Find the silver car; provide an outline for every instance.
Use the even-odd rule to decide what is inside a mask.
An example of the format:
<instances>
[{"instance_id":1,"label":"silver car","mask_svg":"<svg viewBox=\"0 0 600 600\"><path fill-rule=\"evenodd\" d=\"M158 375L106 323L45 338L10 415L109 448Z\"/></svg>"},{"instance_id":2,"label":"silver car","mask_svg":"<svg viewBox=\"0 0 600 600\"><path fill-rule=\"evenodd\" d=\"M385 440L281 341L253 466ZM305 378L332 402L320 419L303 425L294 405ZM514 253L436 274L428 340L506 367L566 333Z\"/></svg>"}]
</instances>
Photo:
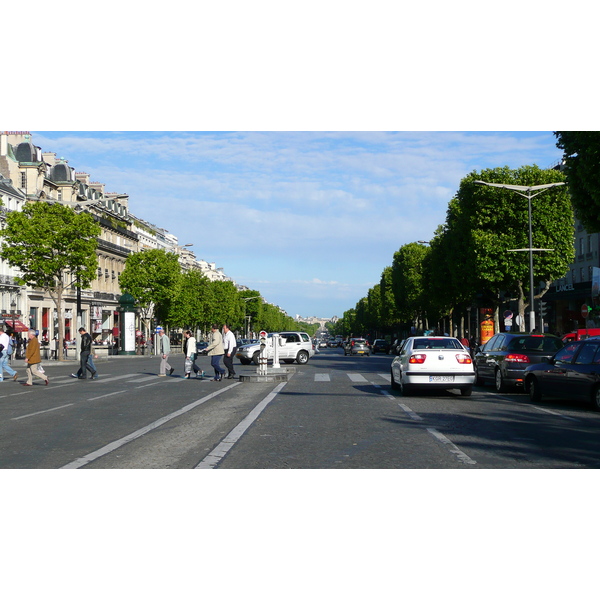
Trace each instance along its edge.
<instances>
[{"instance_id":1,"label":"silver car","mask_svg":"<svg viewBox=\"0 0 600 600\"><path fill-rule=\"evenodd\" d=\"M362 338L352 338L348 340L344 346L344 355L364 355L369 356L371 352L370 347L366 339Z\"/></svg>"}]
</instances>

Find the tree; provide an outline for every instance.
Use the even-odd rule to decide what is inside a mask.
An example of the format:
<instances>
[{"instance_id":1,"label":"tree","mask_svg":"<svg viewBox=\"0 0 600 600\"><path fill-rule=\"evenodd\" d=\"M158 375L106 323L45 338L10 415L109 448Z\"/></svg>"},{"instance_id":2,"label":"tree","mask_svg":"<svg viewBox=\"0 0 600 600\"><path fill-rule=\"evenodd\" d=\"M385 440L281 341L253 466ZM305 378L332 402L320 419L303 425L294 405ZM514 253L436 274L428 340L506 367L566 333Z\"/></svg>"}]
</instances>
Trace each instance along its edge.
<instances>
[{"instance_id":1,"label":"tree","mask_svg":"<svg viewBox=\"0 0 600 600\"><path fill-rule=\"evenodd\" d=\"M233 329L239 329L243 323L244 310L243 303L235 286L232 281L211 281L212 305L209 310L208 315L210 323L220 326L226 323Z\"/></svg>"},{"instance_id":2,"label":"tree","mask_svg":"<svg viewBox=\"0 0 600 600\"><path fill-rule=\"evenodd\" d=\"M150 329L150 320L155 317L162 322L167 323L172 302L180 288L181 268L176 254L160 249L146 249L127 256L124 269L119 280L122 292L131 294L136 300L146 327L146 337Z\"/></svg>"},{"instance_id":3,"label":"tree","mask_svg":"<svg viewBox=\"0 0 600 600\"><path fill-rule=\"evenodd\" d=\"M596 131L579 132L575 131L554 133L557 138L557 147L564 150L564 170L576 215L582 222L587 231L591 233L600 232L600 132Z\"/></svg>"},{"instance_id":4,"label":"tree","mask_svg":"<svg viewBox=\"0 0 600 600\"><path fill-rule=\"evenodd\" d=\"M210 323L211 308L215 301L211 283L203 273L197 270L191 270L182 274L179 280L177 292L171 301L169 306L168 323L176 327L195 329L200 328L206 328Z\"/></svg>"},{"instance_id":5,"label":"tree","mask_svg":"<svg viewBox=\"0 0 600 600\"><path fill-rule=\"evenodd\" d=\"M6 214L6 228L0 233L6 242L0 253L1 257L20 270L21 275L16 278L19 284L44 289L51 297L56 307L59 318L58 348L62 348L64 336L64 323L62 306L64 290L75 287L87 288L96 277L98 263L96 251L97 239L101 232L100 227L89 213L77 213L71 208L54 203L36 202L25 205L22 211L17 211ZM63 360L62 352L58 352L59 360Z\"/></svg>"},{"instance_id":6,"label":"tree","mask_svg":"<svg viewBox=\"0 0 600 600\"><path fill-rule=\"evenodd\" d=\"M449 205L447 227L454 258L450 263L453 281L462 282L465 295L492 291L497 299L500 290L515 294L523 324L527 297L529 290L529 253L510 251L529 247L527 200L512 191L475 184L475 180L529 186L564 181L564 175L554 169L543 170L534 165L512 170L507 167L485 170L480 173L473 172L462 180L456 196ZM563 277L574 257L573 238L573 210L565 185L547 190L532 200L533 248L552 248L552 251L534 253L534 272L536 280L545 282L545 288L534 297L539 298L545 294L551 281ZM463 248L458 260L459 248Z\"/></svg>"}]
</instances>

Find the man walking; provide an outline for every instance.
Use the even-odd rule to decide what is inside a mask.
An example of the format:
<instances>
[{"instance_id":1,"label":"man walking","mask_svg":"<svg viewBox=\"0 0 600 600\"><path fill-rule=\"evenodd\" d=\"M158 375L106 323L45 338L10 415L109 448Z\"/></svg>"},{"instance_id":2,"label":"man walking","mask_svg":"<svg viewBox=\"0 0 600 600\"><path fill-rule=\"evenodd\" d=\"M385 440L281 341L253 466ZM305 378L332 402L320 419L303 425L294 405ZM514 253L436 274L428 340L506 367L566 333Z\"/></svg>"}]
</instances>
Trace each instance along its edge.
<instances>
[{"instance_id":1,"label":"man walking","mask_svg":"<svg viewBox=\"0 0 600 600\"><path fill-rule=\"evenodd\" d=\"M161 357L161 361L160 365L159 374L160 377L166 376L166 370L169 369L169 375L173 375L174 369L170 365L168 361L169 356L170 352L170 343L169 339L165 334L165 332L163 328L159 326L156 329L159 335L157 349Z\"/></svg>"},{"instance_id":2,"label":"man walking","mask_svg":"<svg viewBox=\"0 0 600 600\"><path fill-rule=\"evenodd\" d=\"M207 355L211 357L211 365L213 368L216 376L210 381L214 381L218 382L222 380L226 370L220 366L220 360L224 353L222 333L221 335L217 325L212 325L211 332L211 339L209 345L206 349L207 351Z\"/></svg>"},{"instance_id":3,"label":"man walking","mask_svg":"<svg viewBox=\"0 0 600 600\"><path fill-rule=\"evenodd\" d=\"M233 361L236 350L236 340L234 335L231 331L228 324L225 324L223 328L225 333L223 338L224 354L223 362L228 371L228 379L232 379L235 378L235 371L233 365Z\"/></svg>"},{"instance_id":4,"label":"man walking","mask_svg":"<svg viewBox=\"0 0 600 600\"><path fill-rule=\"evenodd\" d=\"M80 360L79 379L87 379L87 369L91 372L92 379L98 379L97 371L95 369L89 362L92 346L92 339L90 334L86 332L85 327L80 327L78 330L81 336L80 347Z\"/></svg>"},{"instance_id":5,"label":"man walking","mask_svg":"<svg viewBox=\"0 0 600 600\"><path fill-rule=\"evenodd\" d=\"M5 369L15 382L17 381L18 375L16 371L11 367L8 361L9 359L9 350L13 341L4 330L3 326L0 325L0 345L2 348L0 352L0 382L3 381L3 376Z\"/></svg>"},{"instance_id":6,"label":"man walking","mask_svg":"<svg viewBox=\"0 0 600 600\"><path fill-rule=\"evenodd\" d=\"M41 359L40 347L35 330L28 330L28 341L26 349L25 360L27 364L27 374L28 378L26 383L22 385L28 386L32 386L32 376L35 375L45 381L45 385L49 385L49 379L44 373L40 371Z\"/></svg>"}]
</instances>

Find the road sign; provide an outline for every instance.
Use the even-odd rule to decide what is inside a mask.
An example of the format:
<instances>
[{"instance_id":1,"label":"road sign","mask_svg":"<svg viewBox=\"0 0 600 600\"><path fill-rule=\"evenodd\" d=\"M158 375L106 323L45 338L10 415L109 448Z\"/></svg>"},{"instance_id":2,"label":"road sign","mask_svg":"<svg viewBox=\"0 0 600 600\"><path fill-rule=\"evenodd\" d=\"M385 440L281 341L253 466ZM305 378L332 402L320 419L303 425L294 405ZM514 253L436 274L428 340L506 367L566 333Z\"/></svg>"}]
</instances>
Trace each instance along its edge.
<instances>
[{"instance_id":1,"label":"road sign","mask_svg":"<svg viewBox=\"0 0 600 600\"><path fill-rule=\"evenodd\" d=\"M589 313L589 308L587 304L583 304L581 308L581 313L582 317L587 318L587 317Z\"/></svg>"},{"instance_id":2,"label":"road sign","mask_svg":"<svg viewBox=\"0 0 600 600\"><path fill-rule=\"evenodd\" d=\"M507 319L512 319L513 315L512 311L508 310L506 310L503 314L504 318Z\"/></svg>"}]
</instances>

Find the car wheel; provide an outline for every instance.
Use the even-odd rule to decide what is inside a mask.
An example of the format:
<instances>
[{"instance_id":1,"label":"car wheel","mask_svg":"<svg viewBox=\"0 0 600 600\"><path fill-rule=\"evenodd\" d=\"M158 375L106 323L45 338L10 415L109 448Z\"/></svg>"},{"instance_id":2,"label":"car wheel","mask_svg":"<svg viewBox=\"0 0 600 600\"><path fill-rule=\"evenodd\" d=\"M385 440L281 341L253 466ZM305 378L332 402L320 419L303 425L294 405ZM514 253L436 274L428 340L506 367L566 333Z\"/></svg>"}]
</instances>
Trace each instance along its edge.
<instances>
[{"instance_id":1,"label":"car wheel","mask_svg":"<svg viewBox=\"0 0 600 600\"><path fill-rule=\"evenodd\" d=\"M258 351L254 353L252 360L253 363L258 366L259 364L260 351Z\"/></svg>"},{"instance_id":2,"label":"car wheel","mask_svg":"<svg viewBox=\"0 0 600 600\"><path fill-rule=\"evenodd\" d=\"M246 358L240 358L240 362L242 365L246 365L246 366L251 364L252 362L252 361Z\"/></svg>"},{"instance_id":3,"label":"car wheel","mask_svg":"<svg viewBox=\"0 0 600 600\"><path fill-rule=\"evenodd\" d=\"M391 376L391 388L395 390L400 390L400 386L395 380L393 371L391 368L390 372Z\"/></svg>"},{"instance_id":4,"label":"car wheel","mask_svg":"<svg viewBox=\"0 0 600 600\"><path fill-rule=\"evenodd\" d=\"M542 397L538 381L535 377L532 376L527 379L527 386L531 402L540 402Z\"/></svg>"},{"instance_id":5,"label":"car wheel","mask_svg":"<svg viewBox=\"0 0 600 600\"><path fill-rule=\"evenodd\" d=\"M297 356L296 361L299 364L305 364L309 361L309 356L308 352L304 351L300 351Z\"/></svg>"},{"instance_id":6,"label":"car wheel","mask_svg":"<svg viewBox=\"0 0 600 600\"><path fill-rule=\"evenodd\" d=\"M500 369L497 369L495 375L495 387L497 392L505 392L506 390L506 386L502 373Z\"/></svg>"},{"instance_id":7,"label":"car wheel","mask_svg":"<svg viewBox=\"0 0 600 600\"><path fill-rule=\"evenodd\" d=\"M596 386L592 391L592 402L595 410L596 410L600 411L600 386Z\"/></svg>"},{"instance_id":8,"label":"car wheel","mask_svg":"<svg viewBox=\"0 0 600 600\"><path fill-rule=\"evenodd\" d=\"M411 387L410 386L403 383L402 377L401 376L399 383L400 389L403 396L407 396L411 389Z\"/></svg>"},{"instance_id":9,"label":"car wheel","mask_svg":"<svg viewBox=\"0 0 600 600\"><path fill-rule=\"evenodd\" d=\"M468 387L464 387L460 388L461 396L467 397L472 395L472 386L466 386Z\"/></svg>"}]
</instances>

